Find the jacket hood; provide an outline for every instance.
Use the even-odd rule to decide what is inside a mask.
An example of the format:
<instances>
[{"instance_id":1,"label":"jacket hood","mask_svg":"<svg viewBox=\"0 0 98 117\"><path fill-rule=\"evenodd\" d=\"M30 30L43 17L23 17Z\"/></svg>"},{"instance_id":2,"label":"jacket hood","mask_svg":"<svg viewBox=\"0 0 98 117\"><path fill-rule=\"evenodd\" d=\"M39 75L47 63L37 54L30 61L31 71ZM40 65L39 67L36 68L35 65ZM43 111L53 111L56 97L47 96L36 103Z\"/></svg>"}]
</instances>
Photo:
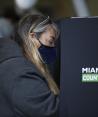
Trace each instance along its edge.
<instances>
[{"instance_id":1,"label":"jacket hood","mask_svg":"<svg viewBox=\"0 0 98 117\"><path fill-rule=\"evenodd\" d=\"M22 50L17 43L13 40L6 38L0 38L0 63L8 59L16 57L23 56Z\"/></svg>"}]
</instances>

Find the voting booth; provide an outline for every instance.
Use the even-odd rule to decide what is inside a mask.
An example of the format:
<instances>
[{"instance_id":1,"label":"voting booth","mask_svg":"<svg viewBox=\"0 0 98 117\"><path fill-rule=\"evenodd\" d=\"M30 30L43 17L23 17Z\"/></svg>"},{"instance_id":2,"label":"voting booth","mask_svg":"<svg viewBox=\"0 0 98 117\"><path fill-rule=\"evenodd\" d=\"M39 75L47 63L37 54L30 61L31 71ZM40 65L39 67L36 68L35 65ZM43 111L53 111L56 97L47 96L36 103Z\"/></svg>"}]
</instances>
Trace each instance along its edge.
<instances>
[{"instance_id":1,"label":"voting booth","mask_svg":"<svg viewBox=\"0 0 98 117\"><path fill-rule=\"evenodd\" d=\"M70 18L59 20L59 22L58 24L61 31L60 40L60 48L61 46L60 55L60 88L61 92L60 97L60 117L98 117L98 17L90 17L86 18Z\"/></svg>"}]
</instances>

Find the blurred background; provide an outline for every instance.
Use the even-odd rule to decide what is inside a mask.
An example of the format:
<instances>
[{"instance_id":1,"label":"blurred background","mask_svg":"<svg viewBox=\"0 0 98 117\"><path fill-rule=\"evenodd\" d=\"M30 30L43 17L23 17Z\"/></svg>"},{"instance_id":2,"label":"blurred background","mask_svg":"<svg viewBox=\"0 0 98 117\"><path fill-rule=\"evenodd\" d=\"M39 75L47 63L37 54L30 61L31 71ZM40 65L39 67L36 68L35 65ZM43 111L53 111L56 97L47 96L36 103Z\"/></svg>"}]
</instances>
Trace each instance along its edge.
<instances>
[{"instance_id":1,"label":"blurred background","mask_svg":"<svg viewBox=\"0 0 98 117\"><path fill-rule=\"evenodd\" d=\"M0 29L4 30L3 31L3 32L7 32L3 35L8 36L13 33L12 32L14 29L15 24L18 22L21 17L27 13L31 12L35 14L37 13L40 14L49 15L51 18L56 19L66 18L73 17L82 17L97 16L98 14L98 9L97 4L98 6L98 0L0 0ZM5 26L6 24L6 28L4 28ZM2 36L1 33L0 35ZM0 32L2 32L1 30Z\"/></svg>"}]
</instances>

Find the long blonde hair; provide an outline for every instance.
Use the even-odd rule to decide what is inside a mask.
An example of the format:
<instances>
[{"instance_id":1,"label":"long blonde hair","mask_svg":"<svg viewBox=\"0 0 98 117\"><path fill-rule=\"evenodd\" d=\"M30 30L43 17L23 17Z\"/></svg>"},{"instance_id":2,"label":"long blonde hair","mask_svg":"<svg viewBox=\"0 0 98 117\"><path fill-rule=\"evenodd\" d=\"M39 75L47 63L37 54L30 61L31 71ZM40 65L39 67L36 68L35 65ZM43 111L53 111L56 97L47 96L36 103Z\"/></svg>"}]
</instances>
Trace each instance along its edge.
<instances>
[{"instance_id":1,"label":"long blonde hair","mask_svg":"<svg viewBox=\"0 0 98 117\"><path fill-rule=\"evenodd\" d=\"M21 45L25 55L38 69L40 72L44 77L48 83L48 85L51 91L56 95L60 94L59 93L59 89L57 85L53 79L48 68L47 64L45 64L39 52L37 47L36 46L36 45L32 39L31 41L29 34L30 32L41 33L45 31L47 27L47 25L51 25L54 29L56 33L57 38L59 34L59 31L55 23L52 22L49 17L46 17L42 15L35 15L29 14L25 16L20 20L18 27L18 33L20 37L21 41Z\"/></svg>"}]
</instances>

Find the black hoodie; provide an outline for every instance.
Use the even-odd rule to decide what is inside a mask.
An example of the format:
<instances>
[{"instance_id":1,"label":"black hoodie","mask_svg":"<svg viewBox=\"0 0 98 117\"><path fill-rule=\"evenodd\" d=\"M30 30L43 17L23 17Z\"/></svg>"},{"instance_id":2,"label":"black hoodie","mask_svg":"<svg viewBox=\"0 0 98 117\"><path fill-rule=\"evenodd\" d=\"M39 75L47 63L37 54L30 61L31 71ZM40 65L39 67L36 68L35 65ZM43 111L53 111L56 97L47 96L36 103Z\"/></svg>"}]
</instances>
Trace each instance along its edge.
<instances>
[{"instance_id":1,"label":"black hoodie","mask_svg":"<svg viewBox=\"0 0 98 117\"><path fill-rule=\"evenodd\" d=\"M50 90L46 81L33 64L24 57L22 51L16 42L12 40L8 39L0 38L0 117L59 117L59 95L54 95Z\"/></svg>"}]
</instances>

